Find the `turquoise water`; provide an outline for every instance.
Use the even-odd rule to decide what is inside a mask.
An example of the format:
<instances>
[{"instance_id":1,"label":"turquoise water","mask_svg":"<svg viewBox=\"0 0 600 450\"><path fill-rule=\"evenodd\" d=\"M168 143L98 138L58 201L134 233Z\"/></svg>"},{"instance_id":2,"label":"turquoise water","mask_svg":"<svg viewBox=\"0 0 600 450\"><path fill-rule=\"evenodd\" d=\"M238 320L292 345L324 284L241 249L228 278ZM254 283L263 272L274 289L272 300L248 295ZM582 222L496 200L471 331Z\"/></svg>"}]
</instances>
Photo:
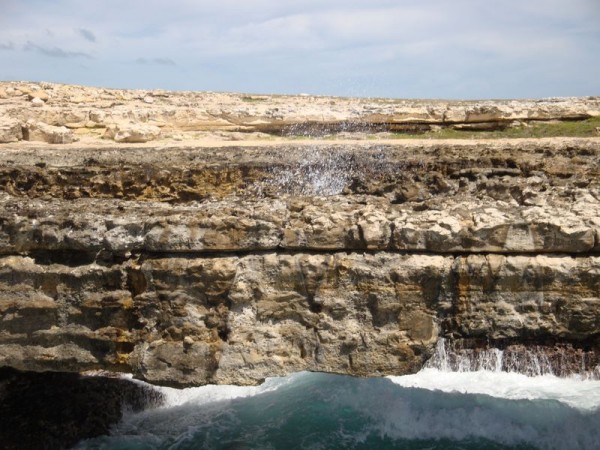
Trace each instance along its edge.
<instances>
[{"instance_id":1,"label":"turquoise water","mask_svg":"<svg viewBox=\"0 0 600 450\"><path fill-rule=\"evenodd\" d=\"M260 387L210 386L181 390L163 388L168 403L163 407L135 414L128 414L109 436L81 442L77 449L413 449L595 449L600 448L600 381L562 379L551 376L527 377L523 375L497 372L452 373L427 368L418 374L405 377L358 379L344 376L310 373L299 373L287 377L270 379Z\"/></svg>"}]
</instances>

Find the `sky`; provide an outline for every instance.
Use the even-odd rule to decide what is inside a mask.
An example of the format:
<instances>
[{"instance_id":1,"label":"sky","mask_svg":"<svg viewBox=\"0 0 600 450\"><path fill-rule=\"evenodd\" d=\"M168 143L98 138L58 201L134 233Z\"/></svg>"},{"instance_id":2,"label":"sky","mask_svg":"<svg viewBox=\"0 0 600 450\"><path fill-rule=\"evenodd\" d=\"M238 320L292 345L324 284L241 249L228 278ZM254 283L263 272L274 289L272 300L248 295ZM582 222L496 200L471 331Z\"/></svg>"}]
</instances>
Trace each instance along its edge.
<instances>
[{"instance_id":1,"label":"sky","mask_svg":"<svg viewBox=\"0 0 600 450\"><path fill-rule=\"evenodd\" d=\"M372 97L472 99L600 95L600 0L216 0L109 0L97 1L67 0L0 0L0 80L44 81L119 88L219 91L258 93L295 93Z\"/></svg>"}]
</instances>

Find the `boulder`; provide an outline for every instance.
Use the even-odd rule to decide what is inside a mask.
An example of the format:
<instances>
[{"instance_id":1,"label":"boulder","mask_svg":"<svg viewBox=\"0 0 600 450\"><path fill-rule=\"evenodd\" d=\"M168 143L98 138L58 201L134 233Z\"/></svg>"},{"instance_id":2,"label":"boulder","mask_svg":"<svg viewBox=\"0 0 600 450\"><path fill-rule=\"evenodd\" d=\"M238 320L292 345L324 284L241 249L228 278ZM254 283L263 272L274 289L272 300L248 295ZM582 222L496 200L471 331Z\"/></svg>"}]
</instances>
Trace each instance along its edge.
<instances>
[{"instance_id":1,"label":"boulder","mask_svg":"<svg viewBox=\"0 0 600 450\"><path fill-rule=\"evenodd\" d=\"M30 93L28 95L29 100L33 100L37 98L45 102L48 101L49 97L47 93L45 91L37 89L38 90L34 90Z\"/></svg>"},{"instance_id":2,"label":"boulder","mask_svg":"<svg viewBox=\"0 0 600 450\"><path fill-rule=\"evenodd\" d=\"M29 120L26 124L23 136L24 140L33 141L39 141L54 144L67 144L76 141L76 139L72 131L65 127L59 126L61 127L49 125L45 123Z\"/></svg>"},{"instance_id":3,"label":"boulder","mask_svg":"<svg viewBox=\"0 0 600 450\"><path fill-rule=\"evenodd\" d=\"M112 124L107 127L104 137L112 139L116 142L131 143L142 143L154 140L160 136L161 132L160 128L156 126L146 124L134 123L119 123L117 124Z\"/></svg>"},{"instance_id":4,"label":"boulder","mask_svg":"<svg viewBox=\"0 0 600 450\"><path fill-rule=\"evenodd\" d=\"M36 107L40 107L44 105L45 103L43 100L37 97L34 97L31 101L32 106Z\"/></svg>"},{"instance_id":5,"label":"boulder","mask_svg":"<svg viewBox=\"0 0 600 450\"><path fill-rule=\"evenodd\" d=\"M18 120L6 117L0 117L0 143L5 143L16 142L23 139L22 131L21 126Z\"/></svg>"}]
</instances>

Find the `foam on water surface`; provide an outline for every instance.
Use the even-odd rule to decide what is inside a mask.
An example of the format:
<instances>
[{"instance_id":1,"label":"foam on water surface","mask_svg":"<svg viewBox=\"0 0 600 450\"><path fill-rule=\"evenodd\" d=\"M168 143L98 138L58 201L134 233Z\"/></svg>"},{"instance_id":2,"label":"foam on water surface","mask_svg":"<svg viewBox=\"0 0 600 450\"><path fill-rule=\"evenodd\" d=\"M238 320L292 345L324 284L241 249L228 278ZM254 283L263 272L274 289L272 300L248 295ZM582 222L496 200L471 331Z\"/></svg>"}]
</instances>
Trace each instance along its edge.
<instances>
[{"instance_id":1,"label":"foam on water surface","mask_svg":"<svg viewBox=\"0 0 600 450\"><path fill-rule=\"evenodd\" d=\"M322 449L347 448L461 448L465 449L506 448L593 449L600 440L600 382L591 380L563 379L551 376L529 377L525 375L484 371L469 373L451 373L429 368L411 376L361 379L344 376L313 373L298 373L287 377L270 379L259 387L210 386L180 390L161 388L167 399L166 405L156 409L128 415L112 430L112 435L80 443L79 448L117 449L268 448L299 448Z\"/></svg>"},{"instance_id":2,"label":"foam on water surface","mask_svg":"<svg viewBox=\"0 0 600 450\"><path fill-rule=\"evenodd\" d=\"M550 374L532 376L499 370L501 354L493 350L483 355L476 371L467 371L474 361L456 361L457 354L450 355L442 343L428 367L413 375L363 379L320 373L297 373L283 378L271 378L258 387L212 386L184 389L159 388L167 400L161 408L126 415L109 436L82 442L77 448L112 449L277 449L281 448L324 449L390 449L394 448L415 449L596 449L600 438L600 381L578 377L560 378ZM458 363L454 372L447 363L449 355ZM534 366L539 363L528 357Z\"/></svg>"},{"instance_id":3,"label":"foam on water surface","mask_svg":"<svg viewBox=\"0 0 600 450\"><path fill-rule=\"evenodd\" d=\"M586 410L592 410L600 408L600 381L582 379L578 377L562 378L551 375L546 375L531 377L519 373L499 372L484 370L473 372L448 372L433 368L427 368L414 375L388 377L393 383L406 388L419 388L433 391L450 392L465 394L480 394L503 399L514 400L524 399L529 400L555 400L577 409Z\"/></svg>"}]
</instances>

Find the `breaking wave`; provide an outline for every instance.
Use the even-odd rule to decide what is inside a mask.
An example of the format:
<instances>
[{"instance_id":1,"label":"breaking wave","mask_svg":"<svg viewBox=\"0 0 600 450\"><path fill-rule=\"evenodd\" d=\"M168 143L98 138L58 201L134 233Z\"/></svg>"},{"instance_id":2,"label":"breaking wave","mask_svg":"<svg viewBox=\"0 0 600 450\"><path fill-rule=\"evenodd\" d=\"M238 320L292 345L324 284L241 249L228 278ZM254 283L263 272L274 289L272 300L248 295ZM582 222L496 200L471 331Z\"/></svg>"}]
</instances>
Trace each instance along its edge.
<instances>
[{"instance_id":1,"label":"breaking wave","mask_svg":"<svg viewBox=\"0 0 600 450\"><path fill-rule=\"evenodd\" d=\"M334 449L343 448L358 449L385 448L430 449L536 448L549 449L594 449L600 440L600 381L556 377L552 375L529 377L521 374L489 371L453 372L427 368L417 374L399 377L359 379L345 376L313 373L299 373L286 377L269 379L259 387L210 386L180 390L161 388L167 400L163 407L134 414L127 414L109 436L81 442L78 449L212 449Z\"/></svg>"}]
</instances>

